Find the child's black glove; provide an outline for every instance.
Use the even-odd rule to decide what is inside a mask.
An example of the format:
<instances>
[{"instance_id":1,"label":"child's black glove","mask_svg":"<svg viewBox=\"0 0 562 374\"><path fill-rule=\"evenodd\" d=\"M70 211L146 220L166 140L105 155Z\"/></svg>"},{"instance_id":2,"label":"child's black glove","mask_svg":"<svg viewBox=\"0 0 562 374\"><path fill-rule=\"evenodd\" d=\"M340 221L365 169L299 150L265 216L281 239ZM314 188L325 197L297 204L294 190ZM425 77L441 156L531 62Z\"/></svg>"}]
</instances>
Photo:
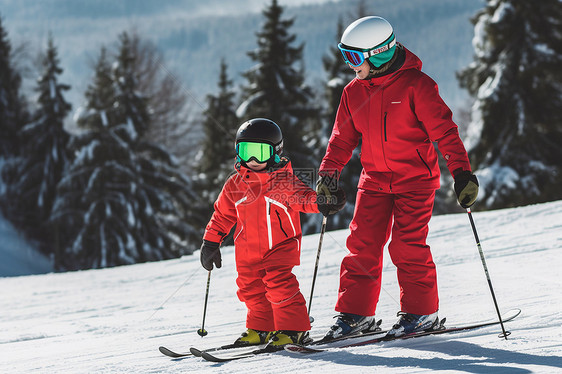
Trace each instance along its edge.
<instances>
[{"instance_id":1,"label":"child's black glove","mask_svg":"<svg viewBox=\"0 0 562 374\"><path fill-rule=\"evenodd\" d=\"M209 271L213 270L213 262L217 268L221 268L222 264L222 260L220 250L220 244L218 243L206 240L203 240L203 245L202 243L200 257L201 263L204 268Z\"/></svg>"},{"instance_id":2,"label":"child's black glove","mask_svg":"<svg viewBox=\"0 0 562 374\"><path fill-rule=\"evenodd\" d=\"M472 206L476 200L478 193L479 188L479 184L477 179L475 175L471 172L467 170L457 169L454 173L454 189L457 196L458 201L461 206L466 209Z\"/></svg>"}]
</instances>

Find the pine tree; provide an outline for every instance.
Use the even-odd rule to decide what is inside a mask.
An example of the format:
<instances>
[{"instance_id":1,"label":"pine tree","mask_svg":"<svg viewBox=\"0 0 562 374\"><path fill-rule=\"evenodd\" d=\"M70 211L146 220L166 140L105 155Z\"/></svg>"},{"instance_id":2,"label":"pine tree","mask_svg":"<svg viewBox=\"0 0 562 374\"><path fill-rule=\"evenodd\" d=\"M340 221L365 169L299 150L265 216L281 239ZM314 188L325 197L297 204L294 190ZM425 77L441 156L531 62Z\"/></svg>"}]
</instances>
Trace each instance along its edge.
<instances>
[{"instance_id":1,"label":"pine tree","mask_svg":"<svg viewBox=\"0 0 562 374\"><path fill-rule=\"evenodd\" d=\"M102 47L100 51L100 55L94 68L94 74L93 81L88 87L85 93L85 97L87 102L86 108L78 108L78 119L79 117L78 126L84 131L100 131L108 127L110 123L116 123L116 118L107 118L114 115L113 106L116 96L116 88L113 83L112 70L106 48ZM82 113L87 110L90 113Z\"/></svg>"},{"instance_id":2,"label":"pine tree","mask_svg":"<svg viewBox=\"0 0 562 374\"><path fill-rule=\"evenodd\" d=\"M212 206L228 176L233 172L234 156L234 146L236 131L240 124L235 112L234 99L235 93L232 89L233 82L228 78L226 62L222 59L220 63L220 74L218 84L219 91L217 96L207 95L208 106L204 113L203 125L204 135L202 142L202 148L196 159L197 169L201 176L198 184L205 202L209 205L208 213L212 211Z\"/></svg>"},{"instance_id":3,"label":"pine tree","mask_svg":"<svg viewBox=\"0 0 562 374\"><path fill-rule=\"evenodd\" d=\"M142 76L137 76L135 68L135 58L128 33L122 33L119 39L120 46L117 58L112 68L103 49L96 66L94 81L86 93L87 105L78 121L78 125L89 130L74 138L71 147L76 154L68 173L59 185L57 200L51 220L61 229L62 266L67 269L97 268L172 258L191 252L190 245L200 239L200 228L204 224L202 219L196 215L197 198L192 191L192 182L180 173L170 154L159 146L142 139L143 134L150 128L151 120L146 104L148 99L139 95L138 83Z\"/></svg>"},{"instance_id":4,"label":"pine tree","mask_svg":"<svg viewBox=\"0 0 562 374\"><path fill-rule=\"evenodd\" d=\"M46 52L42 58L42 71L36 90L38 94L38 109L33 115L32 121L24 126L19 133L21 151L20 156L10 159L6 164L3 170L3 176L6 186L5 203L9 212L7 216L13 223L30 237L39 241L41 250L50 255L53 251L53 242L52 231L47 229L46 223L48 219L55 199L56 187L62 177L68 163L67 148L69 137L63 126L65 118L71 109L71 105L64 99L64 92L69 90L71 86L57 82L58 78L63 72L52 37L48 41Z\"/></svg>"},{"instance_id":5,"label":"pine tree","mask_svg":"<svg viewBox=\"0 0 562 374\"><path fill-rule=\"evenodd\" d=\"M138 82L138 89L147 100L151 121L151 125L143 135L144 139L161 145L182 160L191 161L196 153L192 150L197 148L197 140L189 133L194 130L192 124L196 122L191 115L191 107L188 98L189 93L175 74L167 68L162 54L154 44L144 39L135 31L129 32L131 51L135 61L133 67L136 76L142 77ZM192 162L184 162L180 166L184 170L193 171Z\"/></svg>"},{"instance_id":6,"label":"pine tree","mask_svg":"<svg viewBox=\"0 0 562 374\"><path fill-rule=\"evenodd\" d=\"M276 0L272 0L271 5L263 11L265 22L261 31L256 34L258 46L257 50L247 52L251 59L258 64L243 74L249 83L243 88L243 101L237 112L242 121L259 117L269 118L280 126L284 135L284 149L296 168L309 168L315 164L312 155L312 150L317 144L314 129L318 128L317 111L312 104L313 96L310 87L306 86L304 82L305 75L302 54L304 43L294 46L296 35L288 33L295 19L283 19L283 9Z\"/></svg>"},{"instance_id":7,"label":"pine tree","mask_svg":"<svg viewBox=\"0 0 562 374\"><path fill-rule=\"evenodd\" d=\"M458 75L460 82L475 99L467 144L473 167L477 168L481 184L481 201L489 208L507 207L562 198L560 187L562 180L562 88L562 3L557 0L530 2L511 0L488 0L486 6L472 19L475 26L475 61Z\"/></svg>"},{"instance_id":8,"label":"pine tree","mask_svg":"<svg viewBox=\"0 0 562 374\"><path fill-rule=\"evenodd\" d=\"M7 32L4 27L2 17L0 17L0 158L10 157L19 153L19 143L18 132L27 120L27 110L24 98L20 95L21 80L21 76L14 67L12 61L12 47Z\"/></svg>"},{"instance_id":9,"label":"pine tree","mask_svg":"<svg viewBox=\"0 0 562 374\"><path fill-rule=\"evenodd\" d=\"M119 36L120 48L113 71L113 82L116 87L115 91L116 93L114 111L117 123L124 124L128 129L127 133L131 136L133 141L143 136L147 131L150 125L147 108L148 98L143 96L138 90L140 78L134 66L137 61L133 41L127 32L124 32Z\"/></svg>"}]
</instances>

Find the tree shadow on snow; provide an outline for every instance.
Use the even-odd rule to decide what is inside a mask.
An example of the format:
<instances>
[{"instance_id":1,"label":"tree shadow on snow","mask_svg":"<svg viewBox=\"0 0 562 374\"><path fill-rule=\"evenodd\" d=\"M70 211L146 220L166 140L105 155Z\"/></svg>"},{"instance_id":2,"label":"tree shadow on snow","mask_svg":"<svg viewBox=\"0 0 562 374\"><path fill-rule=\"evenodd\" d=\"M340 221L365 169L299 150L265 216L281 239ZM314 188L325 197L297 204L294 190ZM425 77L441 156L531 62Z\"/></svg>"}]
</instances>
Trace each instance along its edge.
<instances>
[{"instance_id":1,"label":"tree shadow on snow","mask_svg":"<svg viewBox=\"0 0 562 374\"><path fill-rule=\"evenodd\" d=\"M471 373L507 372L512 373L533 373L528 369L513 367L521 365L532 365L551 367L553 372L562 368L562 356L547 356L528 354L506 350L482 347L478 345L464 342L446 340L448 341L435 341L429 344L417 344L406 347L409 349L430 351L441 353L451 357L443 358L432 357L427 359L416 357L382 357L375 354L356 354L345 350L322 353L306 356L309 358L332 362L340 364L356 366L384 366L396 368L405 367L414 367L435 370L456 370ZM393 345L387 345L386 348L392 349Z\"/></svg>"}]
</instances>

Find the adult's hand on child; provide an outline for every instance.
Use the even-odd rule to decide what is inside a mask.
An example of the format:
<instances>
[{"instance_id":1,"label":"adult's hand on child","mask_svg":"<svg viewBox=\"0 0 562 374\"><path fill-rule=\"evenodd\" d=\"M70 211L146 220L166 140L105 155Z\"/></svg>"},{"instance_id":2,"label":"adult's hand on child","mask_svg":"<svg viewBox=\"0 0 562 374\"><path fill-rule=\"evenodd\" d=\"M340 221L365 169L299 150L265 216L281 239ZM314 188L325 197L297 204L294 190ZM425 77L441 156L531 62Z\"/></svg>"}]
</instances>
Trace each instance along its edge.
<instances>
[{"instance_id":1,"label":"adult's hand on child","mask_svg":"<svg viewBox=\"0 0 562 374\"><path fill-rule=\"evenodd\" d=\"M218 243L206 240L203 240L203 245L202 243L200 257L201 263L204 268L209 271L213 270L213 263L217 268L221 268L222 264L222 259L220 249L220 244Z\"/></svg>"}]
</instances>

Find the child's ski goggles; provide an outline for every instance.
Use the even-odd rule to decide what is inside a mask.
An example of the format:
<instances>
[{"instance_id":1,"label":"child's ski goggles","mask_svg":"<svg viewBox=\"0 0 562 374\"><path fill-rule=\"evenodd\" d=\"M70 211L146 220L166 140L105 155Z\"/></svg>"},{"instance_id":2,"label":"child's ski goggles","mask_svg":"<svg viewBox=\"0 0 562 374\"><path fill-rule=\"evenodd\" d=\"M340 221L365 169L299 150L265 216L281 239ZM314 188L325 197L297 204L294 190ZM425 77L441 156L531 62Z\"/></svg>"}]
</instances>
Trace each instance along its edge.
<instances>
[{"instance_id":1,"label":"child's ski goggles","mask_svg":"<svg viewBox=\"0 0 562 374\"><path fill-rule=\"evenodd\" d=\"M273 155L273 147L269 144L265 143L245 142L241 142L236 145L236 151L238 156L242 161L247 162L253 159L258 162L261 163L268 161Z\"/></svg>"},{"instance_id":2,"label":"child's ski goggles","mask_svg":"<svg viewBox=\"0 0 562 374\"><path fill-rule=\"evenodd\" d=\"M353 67L357 67L361 65L366 59L392 50L392 53L389 52L384 55L390 55L390 57L384 56L384 60L389 61L394 51L393 50L396 44L396 39L392 35L392 40L388 43L370 50L361 50L351 49L340 43L337 45L342 54L344 61Z\"/></svg>"}]
</instances>

